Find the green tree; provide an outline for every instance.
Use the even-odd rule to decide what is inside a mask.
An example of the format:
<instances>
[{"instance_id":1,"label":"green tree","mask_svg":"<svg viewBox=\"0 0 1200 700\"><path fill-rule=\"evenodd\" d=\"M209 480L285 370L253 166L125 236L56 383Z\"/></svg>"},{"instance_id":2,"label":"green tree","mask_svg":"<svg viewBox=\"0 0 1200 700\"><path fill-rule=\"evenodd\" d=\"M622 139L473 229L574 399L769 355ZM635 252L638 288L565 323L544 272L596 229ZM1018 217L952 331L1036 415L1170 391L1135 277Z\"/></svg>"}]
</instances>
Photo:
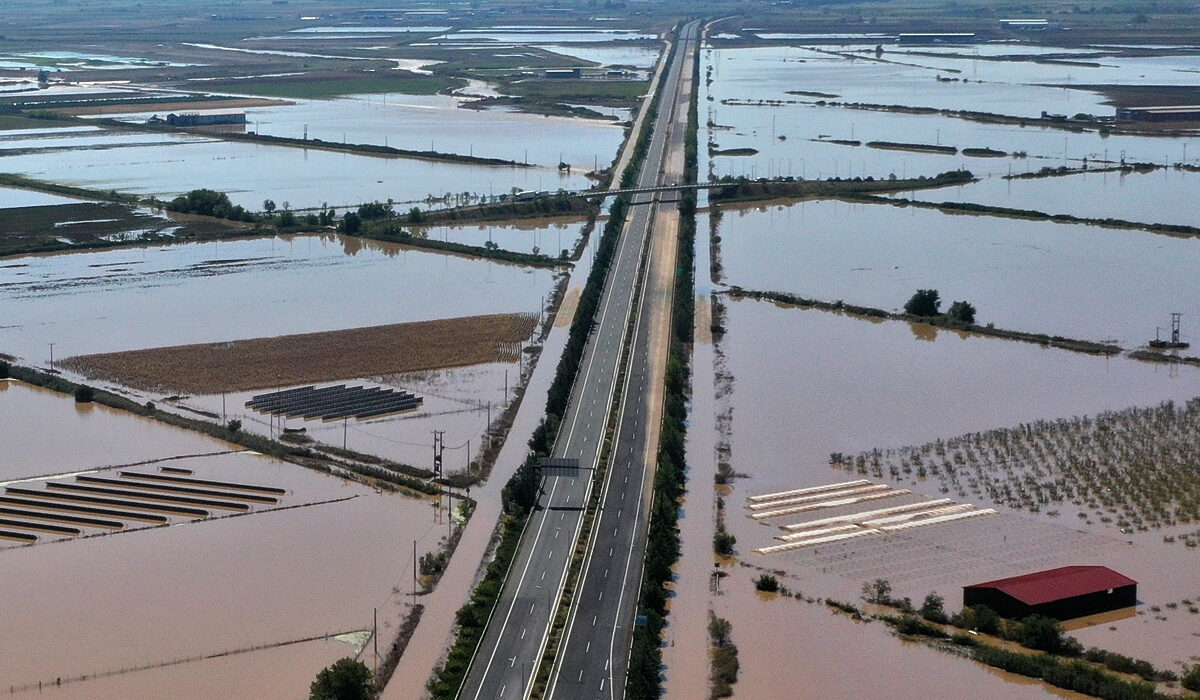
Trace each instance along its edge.
<instances>
[{"instance_id":1,"label":"green tree","mask_svg":"<svg viewBox=\"0 0 1200 700\"><path fill-rule=\"evenodd\" d=\"M779 584L778 580L775 576L768 574L761 574L755 581L755 588L760 591L767 592L777 592L779 589Z\"/></svg>"},{"instance_id":2,"label":"green tree","mask_svg":"<svg viewBox=\"0 0 1200 700\"><path fill-rule=\"evenodd\" d=\"M271 214L275 211L276 207L276 203L271 199L265 199L263 203L263 209L267 214Z\"/></svg>"},{"instance_id":3,"label":"green tree","mask_svg":"<svg viewBox=\"0 0 1200 700\"><path fill-rule=\"evenodd\" d=\"M291 227L296 224L296 219L293 212L285 210L278 216L278 225L284 228Z\"/></svg>"},{"instance_id":4,"label":"green tree","mask_svg":"<svg viewBox=\"0 0 1200 700\"><path fill-rule=\"evenodd\" d=\"M906 313L918 316L934 316L939 314L940 300L940 296L938 291L934 289L919 289L905 304L904 309Z\"/></svg>"},{"instance_id":5,"label":"green tree","mask_svg":"<svg viewBox=\"0 0 1200 700\"><path fill-rule=\"evenodd\" d=\"M961 619L964 624L962 626L987 634L996 634L1000 629L1000 619L998 614L991 608L985 605L977 605L965 610Z\"/></svg>"},{"instance_id":6,"label":"green tree","mask_svg":"<svg viewBox=\"0 0 1200 700\"><path fill-rule=\"evenodd\" d=\"M228 431L231 433L236 433L240 431L242 427L242 422L237 419L232 419L228 421L226 426Z\"/></svg>"},{"instance_id":7,"label":"green tree","mask_svg":"<svg viewBox=\"0 0 1200 700\"><path fill-rule=\"evenodd\" d=\"M888 580L882 578L878 578L873 581L864 583L862 589L862 597L869 602L877 604L888 604L891 600L892 587Z\"/></svg>"},{"instance_id":8,"label":"green tree","mask_svg":"<svg viewBox=\"0 0 1200 700\"><path fill-rule=\"evenodd\" d=\"M947 315L956 320L971 324L975 322L976 309L973 305L966 301L955 301L950 305Z\"/></svg>"},{"instance_id":9,"label":"green tree","mask_svg":"<svg viewBox=\"0 0 1200 700\"><path fill-rule=\"evenodd\" d=\"M408 222L412 224L420 224L425 222L427 218L426 214L418 207L412 207L408 214Z\"/></svg>"},{"instance_id":10,"label":"green tree","mask_svg":"<svg viewBox=\"0 0 1200 700\"><path fill-rule=\"evenodd\" d=\"M377 697L372 681L370 669L360 661L347 657L339 660L330 666L320 671L310 687L310 700L372 700Z\"/></svg>"},{"instance_id":11,"label":"green tree","mask_svg":"<svg viewBox=\"0 0 1200 700\"><path fill-rule=\"evenodd\" d=\"M728 556L733 554L736 543L736 537L728 532L717 532L714 537L713 547L716 554Z\"/></svg>"},{"instance_id":12,"label":"green tree","mask_svg":"<svg viewBox=\"0 0 1200 700\"><path fill-rule=\"evenodd\" d=\"M721 646L729 643L732 626L728 620L723 618L710 615L708 630L712 643L717 646Z\"/></svg>"},{"instance_id":13,"label":"green tree","mask_svg":"<svg viewBox=\"0 0 1200 700\"><path fill-rule=\"evenodd\" d=\"M1200 692L1200 664L1196 664L1187 669L1182 678L1182 686L1188 690Z\"/></svg>"},{"instance_id":14,"label":"green tree","mask_svg":"<svg viewBox=\"0 0 1200 700\"><path fill-rule=\"evenodd\" d=\"M355 212L347 212L340 223L339 228L342 232L349 234L356 234L361 228L362 224L362 220Z\"/></svg>"},{"instance_id":15,"label":"green tree","mask_svg":"<svg viewBox=\"0 0 1200 700\"><path fill-rule=\"evenodd\" d=\"M1082 650L1077 641L1072 638L1064 636L1059 622L1053 618L1037 615L1032 615L1022 620L1017 636L1017 641L1026 647L1054 654L1069 656L1079 656Z\"/></svg>"},{"instance_id":16,"label":"green tree","mask_svg":"<svg viewBox=\"0 0 1200 700\"><path fill-rule=\"evenodd\" d=\"M77 403L91 403L94 399L94 390L92 387L84 385L79 385L75 391L74 398Z\"/></svg>"},{"instance_id":17,"label":"green tree","mask_svg":"<svg viewBox=\"0 0 1200 700\"><path fill-rule=\"evenodd\" d=\"M944 599L935 592L931 592L925 598L919 612L923 618L930 621L945 624L948 620L944 607Z\"/></svg>"},{"instance_id":18,"label":"green tree","mask_svg":"<svg viewBox=\"0 0 1200 700\"><path fill-rule=\"evenodd\" d=\"M357 213L360 218L364 220L369 220L386 218L390 216L392 212L390 204L386 204L375 200L374 202L366 203L359 206Z\"/></svg>"}]
</instances>

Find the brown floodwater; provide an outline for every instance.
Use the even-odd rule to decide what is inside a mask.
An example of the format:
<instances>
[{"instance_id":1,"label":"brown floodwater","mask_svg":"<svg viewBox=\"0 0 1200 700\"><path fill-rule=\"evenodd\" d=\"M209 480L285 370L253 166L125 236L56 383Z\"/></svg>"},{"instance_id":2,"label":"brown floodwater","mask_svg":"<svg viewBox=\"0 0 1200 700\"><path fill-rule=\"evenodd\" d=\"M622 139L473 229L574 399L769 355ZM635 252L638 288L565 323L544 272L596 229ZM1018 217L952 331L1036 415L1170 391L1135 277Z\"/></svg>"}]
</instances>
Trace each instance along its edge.
<instances>
[{"instance_id":1,"label":"brown floodwater","mask_svg":"<svg viewBox=\"0 0 1200 700\"><path fill-rule=\"evenodd\" d=\"M0 550L0 583L11 602L0 615L0 677L16 688L48 683L213 654L370 629L373 609L379 608L381 648L391 641L410 595L414 541L419 554L434 549L445 530L425 500L378 493L364 486L251 453L226 452L204 456L182 457L138 468L143 472L165 466L191 470L194 477L285 487L280 509L257 508L250 514ZM23 424L3 420L6 448L15 444L18 455L39 452L49 461L81 470L137 460L137 441L157 428L164 447L175 438L182 454L210 453L228 449L225 443L197 436L194 443L165 433L184 433L112 412L107 429L127 444L54 440L90 418L43 410L47 398L73 409L71 397L47 395L10 382L0 399L29 418L58 426L37 448L26 443L39 434L17 430ZM290 698L306 687L318 670L338 655L354 655L354 647L312 643L275 650L247 651L208 666L232 668L227 678L210 680L191 697L242 695ZM88 680L68 684L68 691L82 696L161 697L165 688L206 673L182 663L108 678L91 691ZM141 453L142 459L169 457L161 447Z\"/></svg>"},{"instance_id":2,"label":"brown floodwater","mask_svg":"<svg viewBox=\"0 0 1200 700\"><path fill-rule=\"evenodd\" d=\"M1114 536L1111 532L1000 507L996 516L859 539L766 557L750 553L753 548L775 544L776 526L840 513L828 510L763 524L745 517L745 496L845 481L854 477L828 467L830 452L856 453L878 447L900 446L1000 426L1189 398L1196 395L1200 377L1195 370L1171 370L1119 358L1100 358L1019 343L947 333L915 336L908 323L869 323L832 313L780 307L769 303L727 299L727 332L718 344L718 385L732 392L716 401L717 415L732 415L728 432L733 468L749 477L737 480L727 501L729 529L737 536L741 558L757 565L788 570L808 595L856 598L863 581L888 577L899 595L919 600L933 589L945 596L950 609L957 608L960 585L1067 564L1105 564L1140 581L1141 614L1073 632L1086 645L1095 644L1177 670L1194 647L1195 619L1181 606L1155 614L1147 608L1197 595L1191 556L1149 537ZM881 505L859 505L855 511L908 502L894 498ZM932 483L924 496L941 497ZM790 429L776 430L782 417Z\"/></svg>"},{"instance_id":3,"label":"brown floodwater","mask_svg":"<svg viewBox=\"0 0 1200 700\"><path fill-rule=\"evenodd\" d=\"M879 697L914 699L963 697L967 687L974 698L1081 698L1086 697L1046 687L1042 683L992 669L918 643L906 642L894 637L882 623L859 623L818 603L811 604L780 596L759 596L751 583L759 572L738 566L722 584L722 594L711 597L714 611L732 622L732 640L738 647L740 674L734 687L735 697L754 698L856 698Z\"/></svg>"},{"instance_id":4,"label":"brown floodwater","mask_svg":"<svg viewBox=\"0 0 1200 700\"><path fill-rule=\"evenodd\" d=\"M812 298L898 310L917 289L939 289L944 309L954 300L968 300L977 308L977 322L1003 328L1094 340L1113 340L1130 349L1154 339L1156 326L1166 326L1171 311L1184 313L1185 333L1194 335L1200 321L1200 285L1189 271L1195 267L1200 249L1195 240L1127 230L981 216L948 215L936 211L835 201L725 208L718 228L725 282L745 288L789 292ZM928 198L952 199L951 193L928 194ZM790 260L788 265L771 264L780 258ZM1156 270L1151 282L1144 271Z\"/></svg>"},{"instance_id":5,"label":"brown floodwater","mask_svg":"<svg viewBox=\"0 0 1200 700\"><path fill-rule=\"evenodd\" d=\"M0 301L6 312L0 332L0 350L43 366L49 362L52 342L54 357L203 342L212 342L495 313L536 313L553 288L556 272L337 235L295 235L159 246L143 246L91 252L7 258L0 272Z\"/></svg>"},{"instance_id":6,"label":"brown floodwater","mask_svg":"<svg viewBox=\"0 0 1200 700\"><path fill-rule=\"evenodd\" d=\"M232 445L198 434L175 429L153 420L125 413L97 404L78 404L58 393L12 380L0 380L0 442L3 446L3 457L0 461L0 481L75 472L185 454L195 454L235 449Z\"/></svg>"},{"instance_id":7,"label":"brown floodwater","mask_svg":"<svg viewBox=\"0 0 1200 700\"><path fill-rule=\"evenodd\" d=\"M717 417L730 407L728 379L713 372L718 367L725 368L729 358L714 354L710 329L713 315L704 295L696 304L696 342L693 352L693 384L687 452L688 488L680 518L682 553L673 587L663 659L666 666L665 697L687 700L707 695L710 671L707 628L709 610L733 623L733 640L739 646L740 676L734 687L735 697L876 697L921 698L958 696L963 685L978 689L979 697L1053 697L1040 684L896 639L878 625L862 625L819 606L775 596L763 597L753 591L751 581L757 573L736 564L734 559L721 557L719 593L710 588L715 563L711 545L716 523L716 496L725 496L726 520L731 529L744 519L741 500L752 491L712 486L718 458L718 447L730 437L714 427L725 423ZM707 246L697 247L697 270L705 270L708 264ZM806 590L806 596L835 595L830 591ZM739 549L747 553L752 545L743 539Z\"/></svg>"}]
</instances>

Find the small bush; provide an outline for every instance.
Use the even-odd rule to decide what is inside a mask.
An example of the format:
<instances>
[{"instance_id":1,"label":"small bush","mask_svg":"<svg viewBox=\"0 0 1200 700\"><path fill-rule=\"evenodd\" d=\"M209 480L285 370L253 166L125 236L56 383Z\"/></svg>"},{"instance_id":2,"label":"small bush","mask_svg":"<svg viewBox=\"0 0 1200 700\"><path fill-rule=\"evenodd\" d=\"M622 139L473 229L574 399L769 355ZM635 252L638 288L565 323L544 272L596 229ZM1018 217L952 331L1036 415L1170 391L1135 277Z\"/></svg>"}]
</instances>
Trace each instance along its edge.
<instances>
[{"instance_id":1,"label":"small bush","mask_svg":"<svg viewBox=\"0 0 1200 700\"><path fill-rule=\"evenodd\" d=\"M237 419L232 419L227 422L226 426L227 430L231 433L236 433L240 431L242 427L242 422Z\"/></svg>"},{"instance_id":2,"label":"small bush","mask_svg":"<svg viewBox=\"0 0 1200 700\"><path fill-rule=\"evenodd\" d=\"M719 555L728 556L734 554L734 547L736 543L736 537L728 532L717 532L714 537L713 544L714 552Z\"/></svg>"},{"instance_id":3,"label":"small bush","mask_svg":"<svg viewBox=\"0 0 1200 700\"><path fill-rule=\"evenodd\" d=\"M763 574L756 579L754 583L756 590L760 591L773 593L778 592L780 587L778 579L773 575L767 574Z\"/></svg>"},{"instance_id":4,"label":"small bush","mask_svg":"<svg viewBox=\"0 0 1200 700\"><path fill-rule=\"evenodd\" d=\"M1181 680L1182 686L1188 690L1200 692L1200 664L1190 667L1184 674Z\"/></svg>"},{"instance_id":5,"label":"small bush","mask_svg":"<svg viewBox=\"0 0 1200 700\"><path fill-rule=\"evenodd\" d=\"M84 385L79 385L75 391L74 398L76 403L90 403L94 401L95 392L92 387Z\"/></svg>"}]
</instances>

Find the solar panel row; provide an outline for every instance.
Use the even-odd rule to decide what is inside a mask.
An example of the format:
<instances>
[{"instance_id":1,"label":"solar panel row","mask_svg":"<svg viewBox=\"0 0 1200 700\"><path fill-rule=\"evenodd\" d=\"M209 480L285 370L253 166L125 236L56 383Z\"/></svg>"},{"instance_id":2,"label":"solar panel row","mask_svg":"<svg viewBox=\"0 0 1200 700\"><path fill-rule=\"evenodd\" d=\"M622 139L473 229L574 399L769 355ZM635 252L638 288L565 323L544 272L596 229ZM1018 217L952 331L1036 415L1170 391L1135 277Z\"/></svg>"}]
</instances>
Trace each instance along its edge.
<instances>
[{"instance_id":1,"label":"solar panel row","mask_svg":"<svg viewBox=\"0 0 1200 700\"><path fill-rule=\"evenodd\" d=\"M377 387L348 386L341 384L327 387L308 386L257 395L245 403L246 407L258 412L308 419L336 420L349 417L365 419L412 409L421 405L423 399L409 392Z\"/></svg>"}]
</instances>

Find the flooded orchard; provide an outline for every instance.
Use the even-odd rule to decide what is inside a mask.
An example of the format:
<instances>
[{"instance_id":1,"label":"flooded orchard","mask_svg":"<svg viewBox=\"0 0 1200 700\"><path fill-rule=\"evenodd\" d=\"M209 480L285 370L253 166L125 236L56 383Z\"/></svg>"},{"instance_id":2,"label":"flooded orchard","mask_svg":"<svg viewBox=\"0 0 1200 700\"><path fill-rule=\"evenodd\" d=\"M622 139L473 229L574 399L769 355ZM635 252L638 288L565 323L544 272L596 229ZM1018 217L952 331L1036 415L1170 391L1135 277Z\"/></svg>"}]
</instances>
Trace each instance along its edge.
<instances>
[{"instance_id":1,"label":"flooded orchard","mask_svg":"<svg viewBox=\"0 0 1200 700\"><path fill-rule=\"evenodd\" d=\"M378 492L360 485L245 452L232 452L227 444L160 426L153 428L166 434L143 451L132 448L148 434L140 419L93 406L112 421L105 429L130 440L81 442L53 440L38 444L43 466L25 469L46 474L94 468L97 475L116 474L115 465L148 459L164 460L136 466L136 472L157 473L168 469L202 479L268 484L285 489L280 507L255 508L249 514L1 549L3 586L21 604L8 607L2 627L9 634L20 629L20 643L9 637L0 670L9 685L33 693L62 681L65 698L119 690L126 697L160 697L165 692L180 696L178 678L192 676L191 661L226 652L227 661L203 662L207 668L227 667L235 674L249 662L269 684L253 684L263 697L293 697L304 692L316 671L336 657L356 653L356 647L331 639L336 635L372 629L372 608L380 610L380 636L390 641L410 599L413 547L423 553L435 549L447 525L435 521L427 501ZM72 399L9 382L0 397L4 411L55 422L63 434L88 435L90 414L63 415L62 405L72 409ZM20 422L4 420L4 442L27 455L39 433L20 430ZM200 672L209 679L187 691L190 697L207 697L223 688L224 680Z\"/></svg>"}]
</instances>

